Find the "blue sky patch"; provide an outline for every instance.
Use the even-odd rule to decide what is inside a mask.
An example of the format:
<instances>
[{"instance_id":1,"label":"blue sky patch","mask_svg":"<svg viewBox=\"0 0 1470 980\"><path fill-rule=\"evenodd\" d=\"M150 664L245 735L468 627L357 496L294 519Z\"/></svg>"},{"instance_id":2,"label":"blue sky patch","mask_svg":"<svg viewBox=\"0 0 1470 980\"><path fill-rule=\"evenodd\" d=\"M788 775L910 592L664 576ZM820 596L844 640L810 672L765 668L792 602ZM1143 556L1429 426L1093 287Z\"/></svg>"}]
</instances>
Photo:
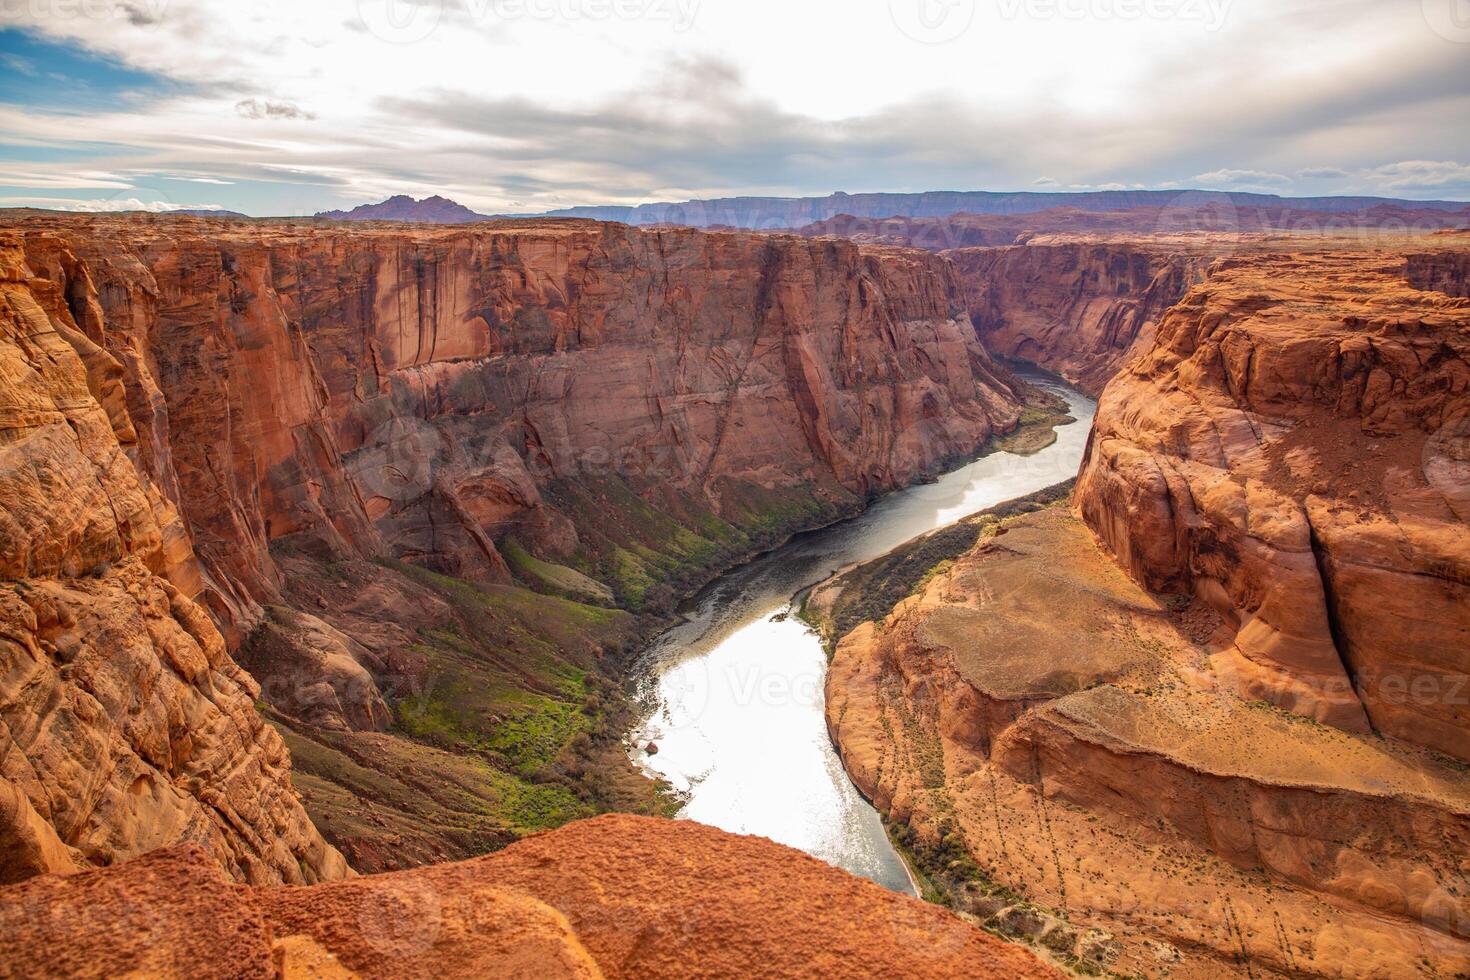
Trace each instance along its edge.
<instances>
[{"instance_id":1,"label":"blue sky patch","mask_svg":"<svg viewBox=\"0 0 1470 980\"><path fill-rule=\"evenodd\" d=\"M22 30L0 28L0 103L52 110L103 110L126 107L149 99L180 93L185 86L161 76L130 68L117 61L66 43L51 41Z\"/></svg>"}]
</instances>

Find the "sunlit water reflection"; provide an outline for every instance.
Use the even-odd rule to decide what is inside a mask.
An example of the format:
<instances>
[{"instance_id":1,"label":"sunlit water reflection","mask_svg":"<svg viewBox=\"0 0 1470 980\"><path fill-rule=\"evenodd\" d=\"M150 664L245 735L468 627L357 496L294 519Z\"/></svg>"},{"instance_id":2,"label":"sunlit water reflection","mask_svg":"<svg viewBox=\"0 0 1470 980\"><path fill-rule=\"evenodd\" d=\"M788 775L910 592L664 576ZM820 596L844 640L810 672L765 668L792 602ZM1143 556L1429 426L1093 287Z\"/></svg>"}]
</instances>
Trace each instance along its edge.
<instances>
[{"instance_id":1,"label":"sunlit water reflection","mask_svg":"<svg viewBox=\"0 0 1470 980\"><path fill-rule=\"evenodd\" d=\"M1060 428L1055 444L1027 458L999 452L944 475L935 483L912 487L881 499L859 517L809 533L719 578L695 599L685 621L659 636L643 658L642 694L653 708L636 735L639 747L656 741L657 754L636 753L637 761L689 795L680 816L735 832L766 836L896 890L911 891L911 883L874 810L852 786L829 739L822 710L826 656L817 636L791 614L791 597L845 565L881 555L909 539L1006 500L1038 490L1076 474L1096 405L1090 399L1046 379L1027 378L1066 398L1078 422Z\"/></svg>"}]
</instances>

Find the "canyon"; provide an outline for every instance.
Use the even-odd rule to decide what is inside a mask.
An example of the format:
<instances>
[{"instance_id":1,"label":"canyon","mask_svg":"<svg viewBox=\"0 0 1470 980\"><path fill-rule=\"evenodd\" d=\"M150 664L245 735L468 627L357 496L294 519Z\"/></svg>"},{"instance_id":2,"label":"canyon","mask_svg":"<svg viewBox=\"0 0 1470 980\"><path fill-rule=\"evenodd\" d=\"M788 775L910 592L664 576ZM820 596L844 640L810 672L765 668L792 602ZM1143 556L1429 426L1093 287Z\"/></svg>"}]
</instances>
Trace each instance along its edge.
<instances>
[{"instance_id":1,"label":"canyon","mask_svg":"<svg viewBox=\"0 0 1470 980\"><path fill-rule=\"evenodd\" d=\"M1470 968L1464 859L1470 830L1462 685L1470 652L1470 538L1464 527L1464 420L1470 413L1470 307L1462 293L1467 236L1444 233L1389 242L1261 236L1211 261L1179 301L1163 311L1103 390L1078 483L960 523L822 585L808 604L835 648L827 683L827 722L848 769L950 903L996 929L1118 974L1188 976L1452 976ZM1111 946L1081 948L1085 931L1106 933ZM1095 343L1086 330L1057 330L1084 349Z\"/></svg>"},{"instance_id":2,"label":"canyon","mask_svg":"<svg viewBox=\"0 0 1470 980\"><path fill-rule=\"evenodd\" d=\"M329 229L309 223L137 217L70 218L34 213L5 230L10 455L4 486L6 577L13 584L0 714L8 728L4 771L30 869L113 862L207 832L231 874L254 883L312 881L345 873L338 848L363 872L464 857L602 809L662 810L657 787L634 769L620 746L629 711L620 681L626 656L680 596L720 569L799 530L857 511L873 496L936 472L1018 424L1021 386L989 358L970 327L948 266L936 256L784 237L634 230L585 222ZM129 637L127 659L107 657L117 635ZM251 780L277 788L250 803Z\"/></svg>"},{"instance_id":3,"label":"canyon","mask_svg":"<svg viewBox=\"0 0 1470 980\"><path fill-rule=\"evenodd\" d=\"M227 959L258 975L395 975L453 962L449 975L1046 975L1441 976L1470 971L1470 784L1464 682L1470 662L1470 352L1470 234L1399 234L1388 211L1325 233L1219 226L1219 200L1175 220L1147 201L1130 210L952 217L953 241L906 217L766 233L522 218L448 224L15 212L0 229L0 525L5 581L0 649L0 922L0 959L24 976L48 947L105 972L206 972ZM1078 479L964 519L834 575L794 606L827 640L825 724L851 780L878 810L932 905L909 900L773 843L646 815L671 814L680 800L628 757L629 671L685 600L722 571L1057 421L1010 362L1037 364L1098 399ZM209 948L186 939L206 916L230 923L231 943ZM129 937L130 907L154 924Z\"/></svg>"}]
</instances>

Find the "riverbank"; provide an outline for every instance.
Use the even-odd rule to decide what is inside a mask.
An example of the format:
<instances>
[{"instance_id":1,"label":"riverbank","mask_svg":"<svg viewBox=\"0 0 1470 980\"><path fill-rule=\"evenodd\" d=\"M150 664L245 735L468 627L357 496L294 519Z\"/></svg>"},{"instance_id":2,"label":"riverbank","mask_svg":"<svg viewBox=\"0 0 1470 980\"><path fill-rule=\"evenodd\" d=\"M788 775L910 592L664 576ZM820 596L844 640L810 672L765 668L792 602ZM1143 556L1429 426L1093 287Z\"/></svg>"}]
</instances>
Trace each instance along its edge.
<instances>
[{"instance_id":1,"label":"riverbank","mask_svg":"<svg viewBox=\"0 0 1470 980\"><path fill-rule=\"evenodd\" d=\"M641 677L650 709L643 725L632 734L634 760L687 797L680 815L733 831L767 836L904 892L916 884L889 840L875 811L853 786L836 755L824 719L823 688L827 657L823 643L794 613L793 597L846 565L872 559L920 535L996 503L1072 476L1080 459L1092 410L1090 400L1043 380L1039 398L1011 441L1032 451L1024 456L992 444L978 459L935 480L882 497L861 515L821 530L795 536L790 542L721 577L684 610L684 618L649 647ZM654 756L640 750L651 740L659 746Z\"/></svg>"}]
</instances>

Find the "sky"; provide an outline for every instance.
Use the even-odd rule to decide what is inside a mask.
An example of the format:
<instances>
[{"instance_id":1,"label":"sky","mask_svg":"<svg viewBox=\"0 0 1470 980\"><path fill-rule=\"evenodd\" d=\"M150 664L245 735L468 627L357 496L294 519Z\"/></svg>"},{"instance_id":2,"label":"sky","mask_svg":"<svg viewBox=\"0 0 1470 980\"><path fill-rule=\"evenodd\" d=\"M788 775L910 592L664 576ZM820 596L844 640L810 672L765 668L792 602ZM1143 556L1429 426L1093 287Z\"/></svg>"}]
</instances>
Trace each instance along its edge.
<instances>
[{"instance_id":1,"label":"sky","mask_svg":"<svg viewBox=\"0 0 1470 980\"><path fill-rule=\"evenodd\" d=\"M533 212L581 204L624 204L742 194L823 195L834 191L1039 190L1190 187L1299 195L1350 194L1470 200L1470 0L380 0L0 0L0 204L100 210L220 207L256 215L299 215L375 201L393 194L445 195L482 212Z\"/></svg>"}]
</instances>

